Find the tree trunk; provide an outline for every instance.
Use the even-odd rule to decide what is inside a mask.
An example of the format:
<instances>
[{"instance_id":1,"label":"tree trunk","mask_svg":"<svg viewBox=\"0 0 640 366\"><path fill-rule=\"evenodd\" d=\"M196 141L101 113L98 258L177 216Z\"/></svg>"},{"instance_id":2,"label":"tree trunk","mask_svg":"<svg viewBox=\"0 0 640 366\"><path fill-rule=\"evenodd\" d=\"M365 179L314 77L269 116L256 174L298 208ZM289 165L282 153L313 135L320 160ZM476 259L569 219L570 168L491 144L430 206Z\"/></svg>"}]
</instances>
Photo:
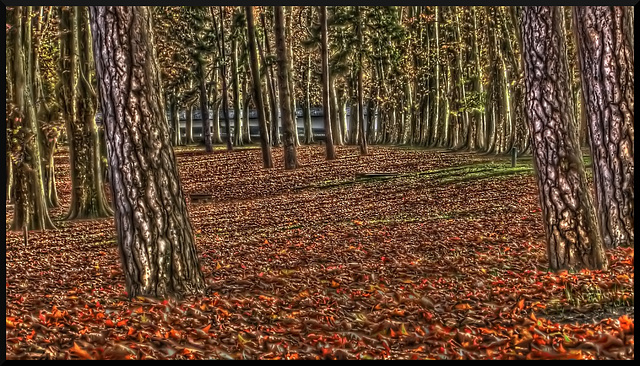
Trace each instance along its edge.
<instances>
[{"instance_id":1,"label":"tree trunk","mask_svg":"<svg viewBox=\"0 0 640 366\"><path fill-rule=\"evenodd\" d=\"M577 124L574 114L568 81L568 72L560 7L524 7L522 17L521 28L523 43L523 55L525 63L526 111L533 142L534 162L540 194L550 268L554 270L586 268L595 269L606 269L608 265L588 186L579 144Z\"/></svg>"},{"instance_id":2,"label":"tree trunk","mask_svg":"<svg viewBox=\"0 0 640 366\"><path fill-rule=\"evenodd\" d=\"M285 40L284 19L283 6L275 6L274 9L275 16L274 21L274 28L277 52L278 74L278 80L282 121L283 127L283 136L284 154L285 170L294 169L299 167L296 150L294 134L297 132L292 116L291 105L291 93L288 74L289 66L288 54Z\"/></svg>"},{"instance_id":3,"label":"tree trunk","mask_svg":"<svg viewBox=\"0 0 640 366\"><path fill-rule=\"evenodd\" d=\"M625 7L611 6L589 6L587 7L574 7L574 17L577 29L578 46L584 98L586 107L593 164L597 209L603 241L608 248L620 246L634 246L634 139L633 135L634 117L634 71L632 42L628 39L634 35L625 33L625 22L629 12Z\"/></svg>"},{"instance_id":4,"label":"tree trunk","mask_svg":"<svg viewBox=\"0 0 640 366\"><path fill-rule=\"evenodd\" d=\"M172 134L172 142L173 146L179 146L181 143L181 137L179 116L179 112L178 97L177 92L172 91L169 97L170 109L171 126Z\"/></svg>"},{"instance_id":5,"label":"tree trunk","mask_svg":"<svg viewBox=\"0 0 640 366\"><path fill-rule=\"evenodd\" d=\"M222 105L225 122L225 127L227 151L231 151L233 148L231 132L230 125L229 113L228 92L227 81L226 58L226 51L224 27L224 22L223 11L221 6L219 6L220 22L221 29L219 33L221 41L220 48L220 53L222 60L221 74L222 82ZM214 23L215 26L215 20Z\"/></svg>"},{"instance_id":6,"label":"tree trunk","mask_svg":"<svg viewBox=\"0 0 640 366\"><path fill-rule=\"evenodd\" d=\"M14 144L11 150L14 157L15 200L14 217L11 229L16 231L31 230L43 230L49 228L54 228L48 213L45 198L38 138L38 128L33 97L28 81L28 74L25 59L30 53L30 38L23 44L22 35L22 21L23 17L27 18L23 8L18 6L13 9L10 14L10 20L12 27L9 31L9 43L13 50L13 64L8 66L12 68L14 90L12 92L14 99L12 103L13 110L9 118L12 130L17 131Z\"/></svg>"},{"instance_id":7,"label":"tree trunk","mask_svg":"<svg viewBox=\"0 0 640 366\"><path fill-rule=\"evenodd\" d=\"M326 157L327 160L334 160L336 156L333 141L332 124L330 118L330 111L331 107L330 98L330 80L328 40L327 14L327 10L326 6L320 6L321 47L322 77L322 94L323 116L325 135Z\"/></svg>"},{"instance_id":8,"label":"tree trunk","mask_svg":"<svg viewBox=\"0 0 640 366\"><path fill-rule=\"evenodd\" d=\"M343 145L343 141L340 124L339 117L339 112L338 99L336 90L335 79L335 75L329 69L329 94L330 98L329 102L331 106L329 111L332 127L331 127L333 143L335 145Z\"/></svg>"},{"instance_id":9,"label":"tree trunk","mask_svg":"<svg viewBox=\"0 0 640 366\"><path fill-rule=\"evenodd\" d=\"M77 115L69 117L67 125L68 129L72 187L70 208L66 220L105 217L111 216L113 212L105 197L102 175L100 148L97 126L95 120L97 105L97 96L91 83L91 68L94 64L92 53L91 33L89 27L89 16L87 7L74 7L75 14L70 21L77 21L77 27L73 26L72 31L77 31L76 44L72 46L65 42L67 47L71 46L74 51L64 53L76 55L74 64L79 66L74 70L78 71L71 85L67 85L67 88L77 88L75 106ZM64 15L60 18L64 19Z\"/></svg>"},{"instance_id":10,"label":"tree trunk","mask_svg":"<svg viewBox=\"0 0 640 366\"><path fill-rule=\"evenodd\" d=\"M151 12L144 6L129 7L90 7L91 25L98 83L108 146L112 190L116 209L115 221L127 292L130 297L140 296L163 297L202 293L205 287L204 278L199 266L193 233L170 139L161 92L161 85L153 43L153 30Z\"/></svg>"},{"instance_id":11,"label":"tree trunk","mask_svg":"<svg viewBox=\"0 0 640 366\"><path fill-rule=\"evenodd\" d=\"M242 105L243 107L243 114L242 116L244 121L243 126L243 142L246 144L252 144L250 124L249 122L250 118L250 104L252 97L252 88L249 82L249 74L250 76L249 63L245 64L245 69L243 81L243 86L244 96Z\"/></svg>"},{"instance_id":12,"label":"tree trunk","mask_svg":"<svg viewBox=\"0 0 640 366\"><path fill-rule=\"evenodd\" d=\"M276 80L275 73L271 64L269 64L267 68L267 84L270 97L271 123L271 142L274 147L280 146L281 142L280 131L279 103L278 96L276 92ZM268 29L265 18L264 13L261 13L261 21L264 32L264 41L267 54L271 54L270 48L270 44L268 40ZM266 63L264 53L260 48L260 52L263 63Z\"/></svg>"},{"instance_id":13,"label":"tree trunk","mask_svg":"<svg viewBox=\"0 0 640 366\"><path fill-rule=\"evenodd\" d=\"M293 65L295 61L293 50L293 37L291 36L292 24L291 24L293 13L290 5L285 8L285 38L290 40L287 44L287 51L289 56L288 69L288 79L290 94L290 99L292 119L294 126L294 140L295 146L300 146L298 128L297 105L296 100Z\"/></svg>"},{"instance_id":14,"label":"tree trunk","mask_svg":"<svg viewBox=\"0 0 640 366\"><path fill-rule=\"evenodd\" d=\"M363 77L363 52L364 47L363 40L363 33L362 29L364 24L360 11L360 7L355 7L356 11L357 32L358 44L360 48L360 52L358 54L358 79L357 83L358 107L359 143L361 155L367 155L368 151L367 140L365 132L364 106L363 99L363 86L364 82Z\"/></svg>"},{"instance_id":15,"label":"tree trunk","mask_svg":"<svg viewBox=\"0 0 640 366\"><path fill-rule=\"evenodd\" d=\"M191 104L190 103L186 109L186 113L185 134L185 144L192 144L194 143L193 136L193 105Z\"/></svg>"},{"instance_id":16,"label":"tree trunk","mask_svg":"<svg viewBox=\"0 0 640 366\"><path fill-rule=\"evenodd\" d=\"M250 65L253 83L253 94L258 116L261 146L264 168L273 168L271 149L269 142L269 132L267 128L267 124L261 87L260 70L256 45L254 19L252 6L246 6L245 10L247 21L248 44L248 48L250 59Z\"/></svg>"},{"instance_id":17,"label":"tree trunk","mask_svg":"<svg viewBox=\"0 0 640 366\"><path fill-rule=\"evenodd\" d=\"M311 99L310 95L311 81L311 69L312 65L311 60L311 53L309 53L307 59L307 66L305 76L305 88L303 109L304 129L304 144L312 144L314 141L311 114Z\"/></svg>"},{"instance_id":18,"label":"tree trunk","mask_svg":"<svg viewBox=\"0 0 640 366\"><path fill-rule=\"evenodd\" d=\"M240 96L240 72L238 60L238 45L237 36L232 39L232 70L231 74L232 82L233 104L234 112L234 146L243 146L242 129L241 107Z\"/></svg>"},{"instance_id":19,"label":"tree trunk","mask_svg":"<svg viewBox=\"0 0 640 366\"><path fill-rule=\"evenodd\" d=\"M206 76L204 61L200 61L198 64L198 74L200 85L200 93L199 97L200 101L200 107L202 123L202 130L204 143L206 152L213 152L213 148L211 132L211 121L209 117L208 101L206 85L206 81L205 74ZM218 133L219 136L219 130Z\"/></svg>"}]
</instances>

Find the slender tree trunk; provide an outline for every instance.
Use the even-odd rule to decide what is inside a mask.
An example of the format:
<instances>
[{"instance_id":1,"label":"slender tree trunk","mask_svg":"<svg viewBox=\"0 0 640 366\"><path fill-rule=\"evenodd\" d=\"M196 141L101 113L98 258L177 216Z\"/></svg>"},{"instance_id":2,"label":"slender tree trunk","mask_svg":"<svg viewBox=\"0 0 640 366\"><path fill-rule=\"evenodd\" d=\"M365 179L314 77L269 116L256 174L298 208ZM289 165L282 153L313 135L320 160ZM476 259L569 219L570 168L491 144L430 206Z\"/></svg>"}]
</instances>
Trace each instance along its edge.
<instances>
[{"instance_id":1,"label":"slender tree trunk","mask_svg":"<svg viewBox=\"0 0 640 366\"><path fill-rule=\"evenodd\" d=\"M77 63L78 67L74 85L68 86L77 88L75 107L77 114L75 118L69 120L69 147L71 159L71 176L72 188L70 208L66 220L76 219L95 218L112 216L113 212L105 198L102 176L100 145L98 139L98 131L95 119L97 104L97 96L94 90L94 86L91 82L91 67L94 63L92 52L92 43L89 25L89 16L87 7L73 7L76 14L74 18L78 23L74 30L78 30L77 44L72 47L77 48Z\"/></svg>"},{"instance_id":2,"label":"slender tree trunk","mask_svg":"<svg viewBox=\"0 0 640 366\"><path fill-rule=\"evenodd\" d=\"M234 146L243 146L242 129L241 107L240 96L240 73L238 59L238 46L237 35L232 40L232 70L231 74L232 82L233 104L234 112Z\"/></svg>"},{"instance_id":3,"label":"slender tree trunk","mask_svg":"<svg viewBox=\"0 0 640 366\"><path fill-rule=\"evenodd\" d=\"M191 104L190 103L186 109L186 113L185 134L185 144L192 144L194 143L193 136L193 105Z\"/></svg>"},{"instance_id":4,"label":"slender tree trunk","mask_svg":"<svg viewBox=\"0 0 640 366\"><path fill-rule=\"evenodd\" d=\"M291 102L291 92L288 77L289 63L285 38L283 6L275 6L274 9L275 16L274 21L274 28L278 61L278 80L281 110L281 115L283 126L283 134L284 156L285 170L294 169L299 167L295 144L295 139L294 135L296 131L295 125L292 119Z\"/></svg>"},{"instance_id":5,"label":"slender tree trunk","mask_svg":"<svg viewBox=\"0 0 640 366\"><path fill-rule=\"evenodd\" d=\"M573 7L577 30L578 46L585 106L587 111L590 141L593 163L597 209L603 241L608 248L620 246L633 246L634 242L634 75L632 36L625 33L625 22L629 15L628 8L616 6Z\"/></svg>"},{"instance_id":6,"label":"slender tree trunk","mask_svg":"<svg viewBox=\"0 0 640 366\"><path fill-rule=\"evenodd\" d=\"M473 42L474 77L473 80L474 90L477 94L479 96L484 93L482 79L482 70L480 62L480 54L478 36L479 28L477 22L477 7L473 6L471 8L473 20L473 35L472 33ZM470 129L469 146L470 151L482 146L478 146L479 136L479 132L481 131L484 124L484 115L477 106L474 110L474 115L473 128Z\"/></svg>"},{"instance_id":7,"label":"slender tree trunk","mask_svg":"<svg viewBox=\"0 0 640 366\"><path fill-rule=\"evenodd\" d=\"M341 132L339 117L339 113L338 98L337 94L336 89L335 75L329 70L329 87L330 99L329 103L331 104L330 113L330 117L332 125L331 129L333 136L332 135L334 145L343 145L342 133Z\"/></svg>"},{"instance_id":8,"label":"slender tree trunk","mask_svg":"<svg viewBox=\"0 0 640 366\"><path fill-rule=\"evenodd\" d=\"M560 7L524 7L522 16L521 29L523 41L523 55L525 63L526 110L533 141L534 162L540 194L550 267L554 270L584 268L607 269L607 261L586 178L578 137L578 131L573 109L568 80L568 72Z\"/></svg>"},{"instance_id":9,"label":"slender tree trunk","mask_svg":"<svg viewBox=\"0 0 640 366\"><path fill-rule=\"evenodd\" d=\"M90 7L91 24L100 98L105 125L111 171L111 185L116 209L115 221L127 292L130 297L141 296L163 297L202 293L206 284L198 262L193 233L168 132L165 111L161 96L161 85L153 42L153 30L151 14L145 6L129 7Z\"/></svg>"},{"instance_id":10,"label":"slender tree trunk","mask_svg":"<svg viewBox=\"0 0 640 366\"><path fill-rule=\"evenodd\" d=\"M305 88L303 109L304 127L304 144L312 144L314 141L311 114L311 99L310 95L311 83L311 69L312 65L311 60L311 53L309 53L307 57L307 64L305 76Z\"/></svg>"},{"instance_id":11,"label":"slender tree trunk","mask_svg":"<svg viewBox=\"0 0 640 366\"><path fill-rule=\"evenodd\" d=\"M12 27L9 31L9 41L13 51L12 73L14 78L12 94L14 98L12 102L14 110L9 119L13 130L18 130L12 151L15 155L15 196L14 217L11 229L16 231L31 230L42 230L54 227L47 210L42 176L41 161L37 135L38 128L34 103L28 79L28 74L25 60L30 53L30 41L23 43L22 34L22 20L30 12L25 13L23 7L16 6L11 12L9 17Z\"/></svg>"},{"instance_id":12,"label":"slender tree trunk","mask_svg":"<svg viewBox=\"0 0 640 366\"><path fill-rule=\"evenodd\" d=\"M179 112L178 97L177 92L173 91L169 96L170 110L170 114L172 130L172 142L173 146L179 146L181 143L181 137L179 116Z\"/></svg>"},{"instance_id":13,"label":"slender tree trunk","mask_svg":"<svg viewBox=\"0 0 640 366\"><path fill-rule=\"evenodd\" d=\"M205 68L204 61L198 63L198 70L200 86L200 107L202 123L203 135L204 143L206 152L213 152L213 148L211 130L211 121L209 117L208 100L207 94L205 72ZM219 135L219 129L218 131L218 137Z\"/></svg>"},{"instance_id":14,"label":"slender tree trunk","mask_svg":"<svg viewBox=\"0 0 640 366\"><path fill-rule=\"evenodd\" d=\"M291 23L293 14L290 5L285 8L285 39L290 39L287 43L287 51L289 56L288 69L288 79L290 94L290 100L292 116L292 120L294 125L294 140L295 146L300 146L298 128L297 106L296 99L294 77L295 73L294 72L293 65L295 61L293 50L293 38L291 35L292 25Z\"/></svg>"},{"instance_id":15,"label":"slender tree trunk","mask_svg":"<svg viewBox=\"0 0 640 366\"><path fill-rule=\"evenodd\" d=\"M243 83L244 96L242 105L243 107L243 117L242 115L244 121L243 126L243 142L246 144L252 144L250 124L250 105L252 97L252 88L249 82L249 77L250 73L249 67L249 63L245 63L245 69Z\"/></svg>"},{"instance_id":16,"label":"slender tree trunk","mask_svg":"<svg viewBox=\"0 0 640 366\"><path fill-rule=\"evenodd\" d=\"M262 155L264 168L272 168L273 166L271 150L269 143L269 138L266 119L261 87L260 70L256 45L254 19L252 6L245 6L245 12L247 20L248 46L253 84L253 94L258 116Z\"/></svg>"},{"instance_id":17,"label":"slender tree trunk","mask_svg":"<svg viewBox=\"0 0 640 366\"><path fill-rule=\"evenodd\" d=\"M267 68L268 75L267 84L270 96L271 118L272 121L271 126L271 142L274 147L280 146L281 142L280 131L279 102L277 93L275 72L272 65L270 63ZM264 14L261 14L261 21L264 32L264 41L267 54L271 54L269 39L268 35L269 33ZM264 53L260 48L261 60L266 64Z\"/></svg>"},{"instance_id":18,"label":"slender tree trunk","mask_svg":"<svg viewBox=\"0 0 640 366\"><path fill-rule=\"evenodd\" d=\"M227 79L226 60L226 51L224 27L224 21L223 10L221 6L219 6L220 22L220 32L218 33L216 23L214 20L214 25L216 28L216 32L220 37L221 41L220 48L220 53L222 60L221 74L220 76L222 80L222 105L225 122L225 127L227 151L231 151L233 148L230 125L228 95Z\"/></svg>"},{"instance_id":19,"label":"slender tree trunk","mask_svg":"<svg viewBox=\"0 0 640 366\"><path fill-rule=\"evenodd\" d=\"M333 142L332 124L330 118L330 111L331 107L330 98L330 80L328 40L327 14L327 10L326 6L320 6L321 47L322 77L322 94L323 116L325 135L326 157L327 160L335 160L335 150Z\"/></svg>"},{"instance_id":20,"label":"slender tree trunk","mask_svg":"<svg viewBox=\"0 0 640 366\"><path fill-rule=\"evenodd\" d=\"M363 50L364 46L363 42L363 33L362 29L364 25L361 13L360 7L355 7L356 11L357 32L358 44L361 49L358 55L358 97L359 143L361 155L367 155L368 151L367 140L365 132L364 106L363 99L363 86L364 82L363 77Z\"/></svg>"},{"instance_id":21,"label":"slender tree trunk","mask_svg":"<svg viewBox=\"0 0 640 366\"><path fill-rule=\"evenodd\" d=\"M435 42L436 58L434 63L435 73L435 85L434 83L435 92L434 105L435 103L433 118L432 129L431 147L434 147L438 145L439 138L438 134L441 117L441 112L440 107L441 103L440 88L440 52L439 29L440 19L438 5L435 8L435 20L434 24L435 32Z\"/></svg>"},{"instance_id":22,"label":"slender tree trunk","mask_svg":"<svg viewBox=\"0 0 640 366\"><path fill-rule=\"evenodd\" d=\"M211 103L212 111L211 115L207 110L207 114L210 118L210 127L208 127L208 131L211 131L211 139L212 143L218 144L222 143L221 135L220 116L220 108L222 101L222 99L218 91L218 88L220 76L220 72L213 72L213 83L212 94ZM204 124L203 126L203 132L204 130Z\"/></svg>"}]
</instances>

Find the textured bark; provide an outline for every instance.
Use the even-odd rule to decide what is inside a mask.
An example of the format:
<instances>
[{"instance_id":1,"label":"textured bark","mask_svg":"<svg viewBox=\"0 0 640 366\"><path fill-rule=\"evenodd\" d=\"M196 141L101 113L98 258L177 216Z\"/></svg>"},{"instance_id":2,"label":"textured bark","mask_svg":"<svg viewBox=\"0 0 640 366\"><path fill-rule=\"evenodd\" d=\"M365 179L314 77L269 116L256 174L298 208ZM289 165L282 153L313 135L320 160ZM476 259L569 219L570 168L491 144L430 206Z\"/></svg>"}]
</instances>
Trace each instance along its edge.
<instances>
[{"instance_id":1,"label":"textured bark","mask_svg":"<svg viewBox=\"0 0 640 366\"><path fill-rule=\"evenodd\" d=\"M634 242L634 70L632 40L633 34L626 33L625 24L628 13L626 7L603 6L593 7L574 7L582 82L589 131L596 191L596 204L603 241L607 247L633 246Z\"/></svg>"},{"instance_id":2,"label":"textured bark","mask_svg":"<svg viewBox=\"0 0 640 366\"><path fill-rule=\"evenodd\" d=\"M10 16L10 23L13 27L9 31L9 43L13 50L13 64L8 66L12 68L13 81L12 102L13 109L9 119L13 130L18 130L15 143L11 150L14 157L15 200L14 217L11 229L16 231L31 230L42 230L54 227L47 210L45 198L38 138L38 128L32 92L30 87L26 60L31 51L29 43L23 43L22 20L30 11L25 14L23 7L14 7Z\"/></svg>"},{"instance_id":3,"label":"textured bark","mask_svg":"<svg viewBox=\"0 0 640 366\"><path fill-rule=\"evenodd\" d=\"M247 21L248 45L250 60L250 65L253 83L253 95L258 115L261 147L263 160L263 164L264 168L273 168L271 149L269 142L269 134L262 95L260 74L260 70L256 45L254 19L252 6L246 6L245 10Z\"/></svg>"},{"instance_id":4,"label":"textured bark","mask_svg":"<svg viewBox=\"0 0 640 366\"><path fill-rule=\"evenodd\" d=\"M540 194L547 245L547 252L551 270L580 268L607 269L607 261L587 182L579 143L578 130L570 95L561 11L560 7L524 7L522 14L521 30L523 41L523 51L526 94L525 107L531 132L535 167Z\"/></svg>"},{"instance_id":5,"label":"textured bark","mask_svg":"<svg viewBox=\"0 0 640 366\"><path fill-rule=\"evenodd\" d=\"M284 157L285 169L294 169L299 167L296 150L294 134L297 132L292 116L291 105L291 92L288 78L289 62L287 49L285 40L284 19L283 6L275 6L274 9L275 16L274 21L274 28L277 52L278 74L278 79L281 115L283 127L283 135Z\"/></svg>"},{"instance_id":6,"label":"textured bark","mask_svg":"<svg viewBox=\"0 0 640 366\"><path fill-rule=\"evenodd\" d=\"M328 40L327 13L327 9L326 6L320 6L320 13L321 39L322 81L322 94L323 116L325 135L326 156L327 160L335 160L335 149L333 143L333 139L332 126L330 118L330 111L331 107L330 98L330 80Z\"/></svg>"},{"instance_id":7,"label":"textured bark","mask_svg":"<svg viewBox=\"0 0 640 366\"><path fill-rule=\"evenodd\" d=\"M129 296L174 297L201 293L206 285L199 266L192 228L190 222L167 126L165 110L161 96L162 90L153 42L151 14L145 6L130 7L90 7L91 23L101 105L106 131L112 191L114 195L115 219L119 247Z\"/></svg>"}]
</instances>

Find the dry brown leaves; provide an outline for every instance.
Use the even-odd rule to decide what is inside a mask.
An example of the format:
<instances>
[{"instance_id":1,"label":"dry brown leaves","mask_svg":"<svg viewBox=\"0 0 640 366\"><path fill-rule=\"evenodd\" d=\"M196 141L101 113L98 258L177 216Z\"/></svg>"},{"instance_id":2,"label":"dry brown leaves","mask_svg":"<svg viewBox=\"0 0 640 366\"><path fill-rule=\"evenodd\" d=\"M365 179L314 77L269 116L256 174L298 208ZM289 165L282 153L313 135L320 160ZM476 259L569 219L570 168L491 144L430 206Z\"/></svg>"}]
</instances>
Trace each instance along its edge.
<instances>
[{"instance_id":1,"label":"dry brown leaves","mask_svg":"<svg viewBox=\"0 0 640 366\"><path fill-rule=\"evenodd\" d=\"M339 147L337 161L325 162L322 147L300 147L301 170L261 169L259 149L211 154L191 152L177 153L185 192L212 194L212 202L190 205L190 213L208 289L205 295L180 301L139 298L129 300L124 289L112 219L60 223L57 230L31 234L26 248L19 233L7 233L6 306L7 359L205 359L209 358L286 359L357 359L380 358L407 359L634 359L633 280L632 249L610 250L610 272L547 273L541 222L535 180L528 174L441 185L425 176L343 184L321 189L322 183L348 181L361 172L416 172L489 160L477 155L372 147L370 156L359 157L356 148ZM51 212L54 217L63 215L69 200L68 160L62 156L56 159L62 207ZM274 149L274 161L281 165L282 149Z\"/></svg>"}]
</instances>

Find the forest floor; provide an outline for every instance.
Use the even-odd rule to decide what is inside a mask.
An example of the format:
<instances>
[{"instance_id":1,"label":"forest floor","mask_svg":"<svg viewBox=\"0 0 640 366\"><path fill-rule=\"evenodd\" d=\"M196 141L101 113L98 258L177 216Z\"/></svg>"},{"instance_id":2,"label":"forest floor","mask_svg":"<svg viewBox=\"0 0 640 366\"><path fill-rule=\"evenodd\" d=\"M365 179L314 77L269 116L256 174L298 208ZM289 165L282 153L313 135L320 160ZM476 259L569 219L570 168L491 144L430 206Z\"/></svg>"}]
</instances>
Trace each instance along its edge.
<instances>
[{"instance_id":1,"label":"forest floor","mask_svg":"<svg viewBox=\"0 0 640 366\"><path fill-rule=\"evenodd\" d=\"M370 156L360 157L356 147L337 147L337 160L326 163L322 146L299 147L300 170L284 171L281 148L273 151L276 169L262 170L260 149L217 150L210 156L193 148L178 148L177 155L183 187L189 201L190 216L208 289L205 295L180 300L127 299L112 219L67 222L57 221L58 229L31 233L25 246L22 233L6 232L6 359L143 359L195 359L218 358L247 359L426 359L634 359L634 331L633 248L609 250L610 271L548 272L539 202L530 157L511 169L508 157L390 147L370 147ZM61 207L51 211L54 218L61 218L68 208L70 189L68 157L61 155L55 158ZM355 179L358 173L394 173L375 179ZM6 217L8 229L13 214L8 204Z\"/></svg>"}]
</instances>

